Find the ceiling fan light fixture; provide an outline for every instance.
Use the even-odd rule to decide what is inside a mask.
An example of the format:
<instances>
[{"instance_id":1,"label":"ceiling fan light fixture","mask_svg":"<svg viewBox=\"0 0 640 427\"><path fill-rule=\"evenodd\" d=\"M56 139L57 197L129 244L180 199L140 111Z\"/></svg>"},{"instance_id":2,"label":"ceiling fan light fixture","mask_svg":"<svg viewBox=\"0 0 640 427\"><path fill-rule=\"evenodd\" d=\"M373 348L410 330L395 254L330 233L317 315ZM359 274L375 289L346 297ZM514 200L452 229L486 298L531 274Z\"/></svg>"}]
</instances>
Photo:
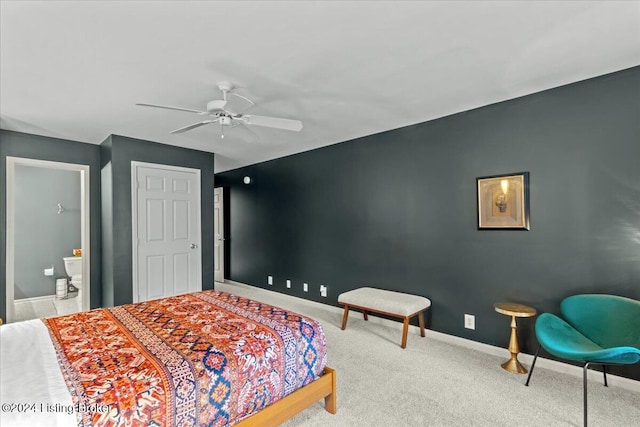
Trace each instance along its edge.
<instances>
[{"instance_id":1,"label":"ceiling fan light fixture","mask_svg":"<svg viewBox=\"0 0 640 427\"><path fill-rule=\"evenodd\" d=\"M207 103L207 108L206 106L207 112L209 112L218 111L223 110L226 104L226 100L214 100Z\"/></svg>"}]
</instances>

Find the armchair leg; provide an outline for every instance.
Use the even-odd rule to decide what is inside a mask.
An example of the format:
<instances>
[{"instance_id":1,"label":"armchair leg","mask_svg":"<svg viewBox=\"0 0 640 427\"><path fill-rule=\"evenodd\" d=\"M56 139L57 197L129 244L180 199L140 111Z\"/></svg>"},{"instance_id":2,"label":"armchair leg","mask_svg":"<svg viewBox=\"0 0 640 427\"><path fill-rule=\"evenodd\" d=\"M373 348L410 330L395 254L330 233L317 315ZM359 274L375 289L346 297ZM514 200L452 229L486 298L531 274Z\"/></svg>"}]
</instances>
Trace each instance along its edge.
<instances>
[{"instance_id":1,"label":"armchair leg","mask_svg":"<svg viewBox=\"0 0 640 427\"><path fill-rule=\"evenodd\" d=\"M589 365L590 362L586 362L583 368L583 427L587 427L587 413L588 409L587 398L587 369Z\"/></svg>"},{"instance_id":2,"label":"armchair leg","mask_svg":"<svg viewBox=\"0 0 640 427\"><path fill-rule=\"evenodd\" d=\"M606 365L602 365L603 370L604 382L604 386L607 387L608 387L607 381L606 370Z\"/></svg>"},{"instance_id":3,"label":"armchair leg","mask_svg":"<svg viewBox=\"0 0 640 427\"><path fill-rule=\"evenodd\" d=\"M529 384L530 379L538 356L538 354L540 350L540 344L539 344L535 354L534 359L530 368L525 385L526 386L530 385Z\"/></svg>"}]
</instances>

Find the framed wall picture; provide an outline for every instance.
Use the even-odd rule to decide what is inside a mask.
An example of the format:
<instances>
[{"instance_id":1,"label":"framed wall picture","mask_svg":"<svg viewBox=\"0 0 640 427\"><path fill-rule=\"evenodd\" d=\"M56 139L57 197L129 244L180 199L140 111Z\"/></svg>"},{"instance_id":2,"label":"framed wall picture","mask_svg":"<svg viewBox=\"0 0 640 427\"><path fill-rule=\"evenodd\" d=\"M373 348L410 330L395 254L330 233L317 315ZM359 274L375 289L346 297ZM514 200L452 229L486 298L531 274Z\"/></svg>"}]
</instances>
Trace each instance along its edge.
<instances>
[{"instance_id":1,"label":"framed wall picture","mask_svg":"<svg viewBox=\"0 0 640 427\"><path fill-rule=\"evenodd\" d=\"M478 229L512 229L529 230L530 226L529 211L529 172L521 172L512 174L483 177L477 178Z\"/></svg>"}]
</instances>

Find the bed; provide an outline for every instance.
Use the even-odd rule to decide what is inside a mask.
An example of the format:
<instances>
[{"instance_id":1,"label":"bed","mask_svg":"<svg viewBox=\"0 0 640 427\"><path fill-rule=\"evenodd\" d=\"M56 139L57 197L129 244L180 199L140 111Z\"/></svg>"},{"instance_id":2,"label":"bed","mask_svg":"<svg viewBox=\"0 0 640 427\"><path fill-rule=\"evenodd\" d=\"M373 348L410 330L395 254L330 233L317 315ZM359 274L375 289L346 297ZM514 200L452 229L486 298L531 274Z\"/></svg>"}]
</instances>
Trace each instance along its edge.
<instances>
[{"instance_id":1,"label":"bed","mask_svg":"<svg viewBox=\"0 0 640 427\"><path fill-rule=\"evenodd\" d=\"M336 413L336 378L334 370L326 366L326 342L321 325L313 319L256 301L219 291L209 290L179 296L62 316L3 325L0 329L1 366L2 378L0 393L2 425L110 426L161 425L261 426L278 425L309 406L324 398L326 411Z\"/></svg>"}]
</instances>

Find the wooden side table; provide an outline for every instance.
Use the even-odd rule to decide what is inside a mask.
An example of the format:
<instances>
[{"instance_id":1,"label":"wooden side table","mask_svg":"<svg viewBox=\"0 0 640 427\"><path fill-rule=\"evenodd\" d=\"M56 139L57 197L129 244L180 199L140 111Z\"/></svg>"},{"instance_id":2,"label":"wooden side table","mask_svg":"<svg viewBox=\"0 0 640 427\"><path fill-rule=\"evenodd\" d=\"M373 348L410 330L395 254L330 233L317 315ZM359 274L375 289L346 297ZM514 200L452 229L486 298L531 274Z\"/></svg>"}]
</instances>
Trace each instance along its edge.
<instances>
[{"instance_id":1,"label":"wooden side table","mask_svg":"<svg viewBox=\"0 0 640 427\"><path fill-rule=\"evenodd\" d=\"M509 351L511 355L510 359L503 363L501 367L509 372L523 374L528 372L526 368L518 361L517 356L519 352L519 346L517 334L517 330L516 317L532 317L536 315L536 309L521 304L505 302L500 302L495 304L494 305L495 311L505 315L512 316L511 325L511 333L509 345Z\"/></svg>"}]
</instances>

